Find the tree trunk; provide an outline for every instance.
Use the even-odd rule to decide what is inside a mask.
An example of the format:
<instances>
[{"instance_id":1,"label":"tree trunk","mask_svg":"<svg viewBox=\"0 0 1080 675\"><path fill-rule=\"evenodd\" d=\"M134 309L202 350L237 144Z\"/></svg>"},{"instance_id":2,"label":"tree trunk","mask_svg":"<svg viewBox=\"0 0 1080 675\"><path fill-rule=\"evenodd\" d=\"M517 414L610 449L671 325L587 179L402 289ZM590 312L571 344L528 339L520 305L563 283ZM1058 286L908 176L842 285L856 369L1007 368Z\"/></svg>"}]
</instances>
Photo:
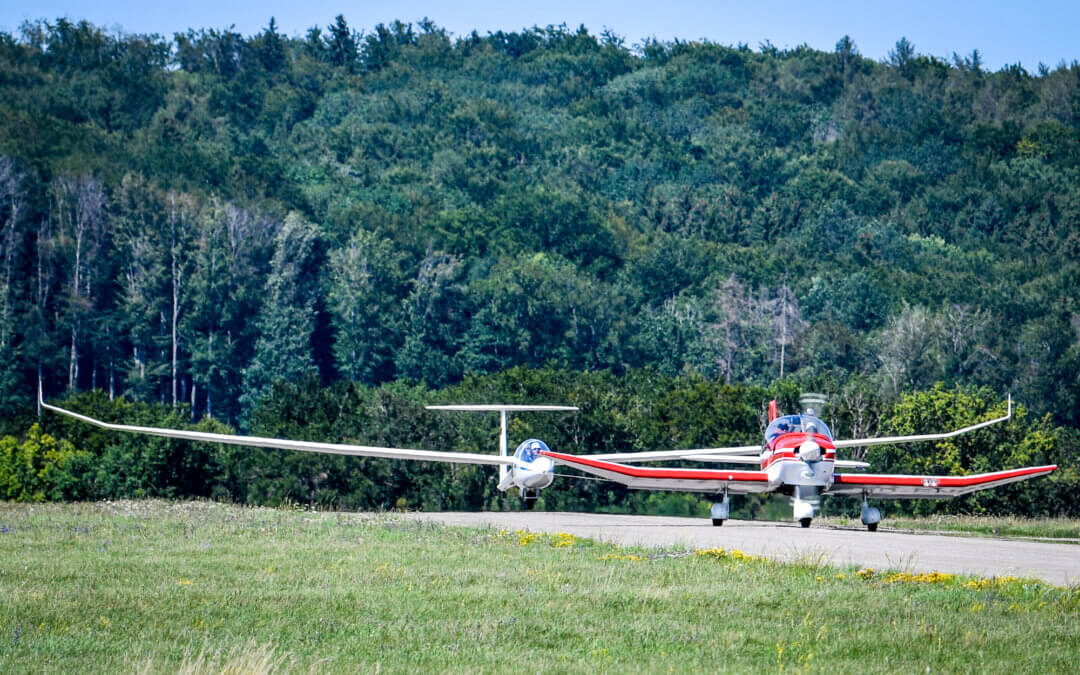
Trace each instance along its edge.
<instances>
[{"instance_id":1,"label":"tree trunk","mask_svg":"<svg viewBox=\"0 0 1080 675\"><path fill-rule=\"evenodd\" d=\"M175 407L177 403L177 336L178 296L179 287L177 275L177 257L175 196L171 196L172 208L170 233L171 231L170 252L172 299L171 344L171 382L172 406Z\"/></svg>"},{"instance_id":2,"label":"tree trunk","mask_svg":"<svg viewBox=\"0 0 1080 675\"><path fill-rule=\"evenodd\" d=\"M172 405L174 408L177 403L177 357L178 353L177 330L176 324L178 315L177 292L177 287L174 276L173 291L173 307L172 312L171 343L172 347L171 354L171 375Z\"/></svg>"},{"instance_id":3,"label":"tree trunk","mask_svg":"<svg viewBox=\"0 0 1080 675\"><path fill-rule=\"evenodd\" d=\"M207 375L207 390L206 394L207 416L213 418L212 409L211 393L212 387L211 380L211 376L214 359L213 341L214 337L213 326L212 320L208 340L208 352L209 356L208 361L210 365Z\"/></svg>"},{"instance_id":4,"label":"tree trunk","mask_svg":"<svg viewBox=\"0 0 1080 675\"><path fill-rule=\"evenodd\" d=\"M69 359L69 373L68 388L69 392L73 392L78 379L77 338L77 324L73 323L71 331L71 339Z\"/></svg>"}]
</instances>

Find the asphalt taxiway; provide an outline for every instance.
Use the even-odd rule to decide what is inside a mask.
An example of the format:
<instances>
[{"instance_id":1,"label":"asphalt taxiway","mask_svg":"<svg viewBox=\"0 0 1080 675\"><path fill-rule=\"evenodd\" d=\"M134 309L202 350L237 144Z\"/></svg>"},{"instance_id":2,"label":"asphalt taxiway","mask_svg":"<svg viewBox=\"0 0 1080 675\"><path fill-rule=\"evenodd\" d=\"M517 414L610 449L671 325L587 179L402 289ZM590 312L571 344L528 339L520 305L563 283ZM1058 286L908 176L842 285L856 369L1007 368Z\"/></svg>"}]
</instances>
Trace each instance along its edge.
<instances>
[{"instance_id":1,"label":"asphalt taxiway","mask_svg":"<svg viewBox=\"0 0 1080 675\"><path fill-rule=\"evenodd\" d=\"M553 533L562 532L618 544L660 548L685 547L693 549L722 547L781 560L821 560L836 567L854 566L879 570L889 569L916 573L934 571L985 577L994 576L1034 577L1056 585L1080 585L1080 544L882 530L871 533L862 528L842 528L816 525L806 530L793 523L730 520L715 528L708 519L649 516L537 512L499 512L465 513L404 513L406 518L456 525Z\"/></svg>"}]
</instances>

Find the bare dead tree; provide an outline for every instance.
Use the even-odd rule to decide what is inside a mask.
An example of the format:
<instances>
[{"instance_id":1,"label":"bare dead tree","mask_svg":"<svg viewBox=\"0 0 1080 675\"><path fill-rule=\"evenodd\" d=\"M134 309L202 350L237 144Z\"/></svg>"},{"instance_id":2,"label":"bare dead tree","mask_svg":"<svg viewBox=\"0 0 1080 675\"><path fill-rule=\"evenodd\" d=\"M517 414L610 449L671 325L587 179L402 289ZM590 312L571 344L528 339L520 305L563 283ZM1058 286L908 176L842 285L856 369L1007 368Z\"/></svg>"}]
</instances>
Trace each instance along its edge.
<instances>
[{"instance_id":1,"label":"bare dead tree","mask_svg":"<svg viewBox=\"0 0 1080 675\"><path fill-rule=\"evenodd\" d=\"M883 402L882 398L858 377L847 381L842 388L831 397L830 408L836 418L845 420L848 427L846 431L834 429L837 433L849 438L863 438L873 435L880 427ZM868 451L867 447L849 449L849 458L858 461L864 460Z\"/></svg>"},{"instance_id":2,"label":"bare dead tree","mask_svg":"<svg viewBox=\"0 0 1080 675\"><path fill-rule=\"evenodd\" d=\"M901 312L891 318L879 337L879 362L893 394L898 394L903 386L917 386L940 375L941 368L939 343L940 339L940 327L934 315L921 306L910 306L905 304Z\"/></svg>"},{"instance_id":3,"label":"bare dead tree","mask_svg":"<svg viewBox=\"0 0 1080 675\"><path fill-rule=\"evenodd\" d=\"M21 217L25 200L23 185L24 176L16 167L14 161L7 157L0 155L0 348L6 348L11 339L12 328L12 278L14 270L15 254L19 244L17 234L17 225Z\"/></svg>"},{"instance_id":4,"label":"bare dead tree","mask_svg":"<svg viewBox=\"0 0 1080 675\"><path fill-rule=\"evenodd\" d=\"M785 370L786 349L794 340L794 336L806 326L801 313L797 300L789 286L785 283L777 289L775 295L770 304L773 316L773 328L776 334L776 340L780 348L779 361L779 377L783 379Z\"/></svg>"},{"instance_id":5,"label":"bare dead tree","mask_svg":"<svg viewBox=\"0 0 1080 675\"><path fill-rule=\"evenodd\" d=\"M39 388L44 384L44 365L43 360L47 344L51 342L49 334L49 313L50 299L55 281L56 273L55 261L57 245L51 213L40 221L36 234L35 251L36 256L33 283L32 331L36 342L37 371ZM37 413L40 418L41 408L39 403Z\"/></svg>"},{"instance_id":6,"label":"bare dead tree","mask_svg":"<svg viewBox=\"0 0 1080 675\"><path fill-rule=\"evenodd\" d=\"M726 383L730 383L734 369L734 363L737 353L742 346L739 322L747 311L744 287L733 274L718 290L716 295L715 306L718 311L718 320L708 326L707 342L713 352L719 371L724 377Z\"/></svg>"},{"instance_id":7,"label":"bare dead tree","mask_svg":"<svg viewBox=\"0 0 1080 675\"><path fill-rule=\"evenodd\" d=\"M769 367L778 358L782 377L786 358L786 348L805 324L793 293L786 285L774 290L762 286L756 290L747 288L733 275L716 291L713 309L717 320L705 325L704 338L720 373L729 384L735 375L750 372L764 377Z\"/></svg>"},{"instance_id":8,"label":"bare dead tree","mask_svg":"<svg viewBox=\"0 0 1080 675\"><path fill-rule=\"evenodd\" d=\"M169 250L171 297L171 398L174 408L178 401L177 387L178 377L179 335L178 328L183 305L185 288L184 283L188 254L188 242L191 225L191 219L195 206L192 199L188 196L170 192L167 197L169 205Z\"/></svg>"},{"instance_id":9,"label":"bare dead tree","mask_svg":"<svg viewBox=\"0 0 1080 675\"><path fill-rule=\"evenodd\" d=\"M56 181L54 192L56 217L64 243L72 248L71 271L68 294L71 335L68 376L68 389L73 390L77 384L79 374L78 370L80 333L86 316L92 308L94 276L104 234L105 210L105 196L101 181L92 177L63 176Z\"/></svg>"}]
</instances>

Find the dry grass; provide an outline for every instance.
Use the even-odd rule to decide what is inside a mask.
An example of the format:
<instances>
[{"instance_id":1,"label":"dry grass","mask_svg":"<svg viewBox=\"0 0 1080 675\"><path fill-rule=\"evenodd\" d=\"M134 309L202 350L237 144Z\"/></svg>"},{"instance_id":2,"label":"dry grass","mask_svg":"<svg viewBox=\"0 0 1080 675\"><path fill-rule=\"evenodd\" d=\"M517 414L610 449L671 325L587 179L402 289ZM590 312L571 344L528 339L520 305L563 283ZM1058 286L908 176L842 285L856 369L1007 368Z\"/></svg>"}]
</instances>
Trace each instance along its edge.
<instances>
[{"instance_id":1,"label":"dry grass","mask_svg":"<svg viewBox=\"0 0 1080 675\"><path fill-rule=\"evenodd\" d=\"M226 650L220 649L209 654L205 648L196 655L186 653L176 669L157 663L151 656L135 671L142 675L147 675L164 670L170 670L178 675L269 675L292 671L295 665L292 659L285 655L277 655L274 645L249 643L241 646L232 647Z\"/></svg>"}]
</instances>

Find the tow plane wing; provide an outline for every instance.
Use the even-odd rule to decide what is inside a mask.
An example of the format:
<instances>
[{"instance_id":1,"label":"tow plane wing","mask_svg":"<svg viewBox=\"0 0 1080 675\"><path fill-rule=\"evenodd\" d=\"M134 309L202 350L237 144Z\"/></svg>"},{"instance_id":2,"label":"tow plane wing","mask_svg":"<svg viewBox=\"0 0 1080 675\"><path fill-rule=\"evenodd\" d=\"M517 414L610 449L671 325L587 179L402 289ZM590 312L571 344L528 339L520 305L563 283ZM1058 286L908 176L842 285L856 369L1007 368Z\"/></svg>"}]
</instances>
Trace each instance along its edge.
<instances>
[{"instance_id":1,"label":"tow plane wing","mask_svg":"<svg viewBox=\"0 0 1080 675\"><path fill-rule=\"evenodd\" d=\"M841 440L836 440L832 443L836 449L855 447L864 447L876 445L897 444L944 440L952 438L1011 419L1012 407L1011 393L1008 397L1007 412L1004 416L974 424L966 427L943 433L899 436Z\"/></svg>"},{"instance_id":2,"label":"tow plane wing","mask_svg":"<svg viewBox=\"0 0 1080 675\"><path fill-rule=\"evenodd\" d=\"M898 499L909 498L949 498L1049 474L1057 469L1055 464L978 474L957 476L929 476L886 474L835 474L833 483L827 490L826 494L855 495Z\"/></svg>"}]
</instances>

